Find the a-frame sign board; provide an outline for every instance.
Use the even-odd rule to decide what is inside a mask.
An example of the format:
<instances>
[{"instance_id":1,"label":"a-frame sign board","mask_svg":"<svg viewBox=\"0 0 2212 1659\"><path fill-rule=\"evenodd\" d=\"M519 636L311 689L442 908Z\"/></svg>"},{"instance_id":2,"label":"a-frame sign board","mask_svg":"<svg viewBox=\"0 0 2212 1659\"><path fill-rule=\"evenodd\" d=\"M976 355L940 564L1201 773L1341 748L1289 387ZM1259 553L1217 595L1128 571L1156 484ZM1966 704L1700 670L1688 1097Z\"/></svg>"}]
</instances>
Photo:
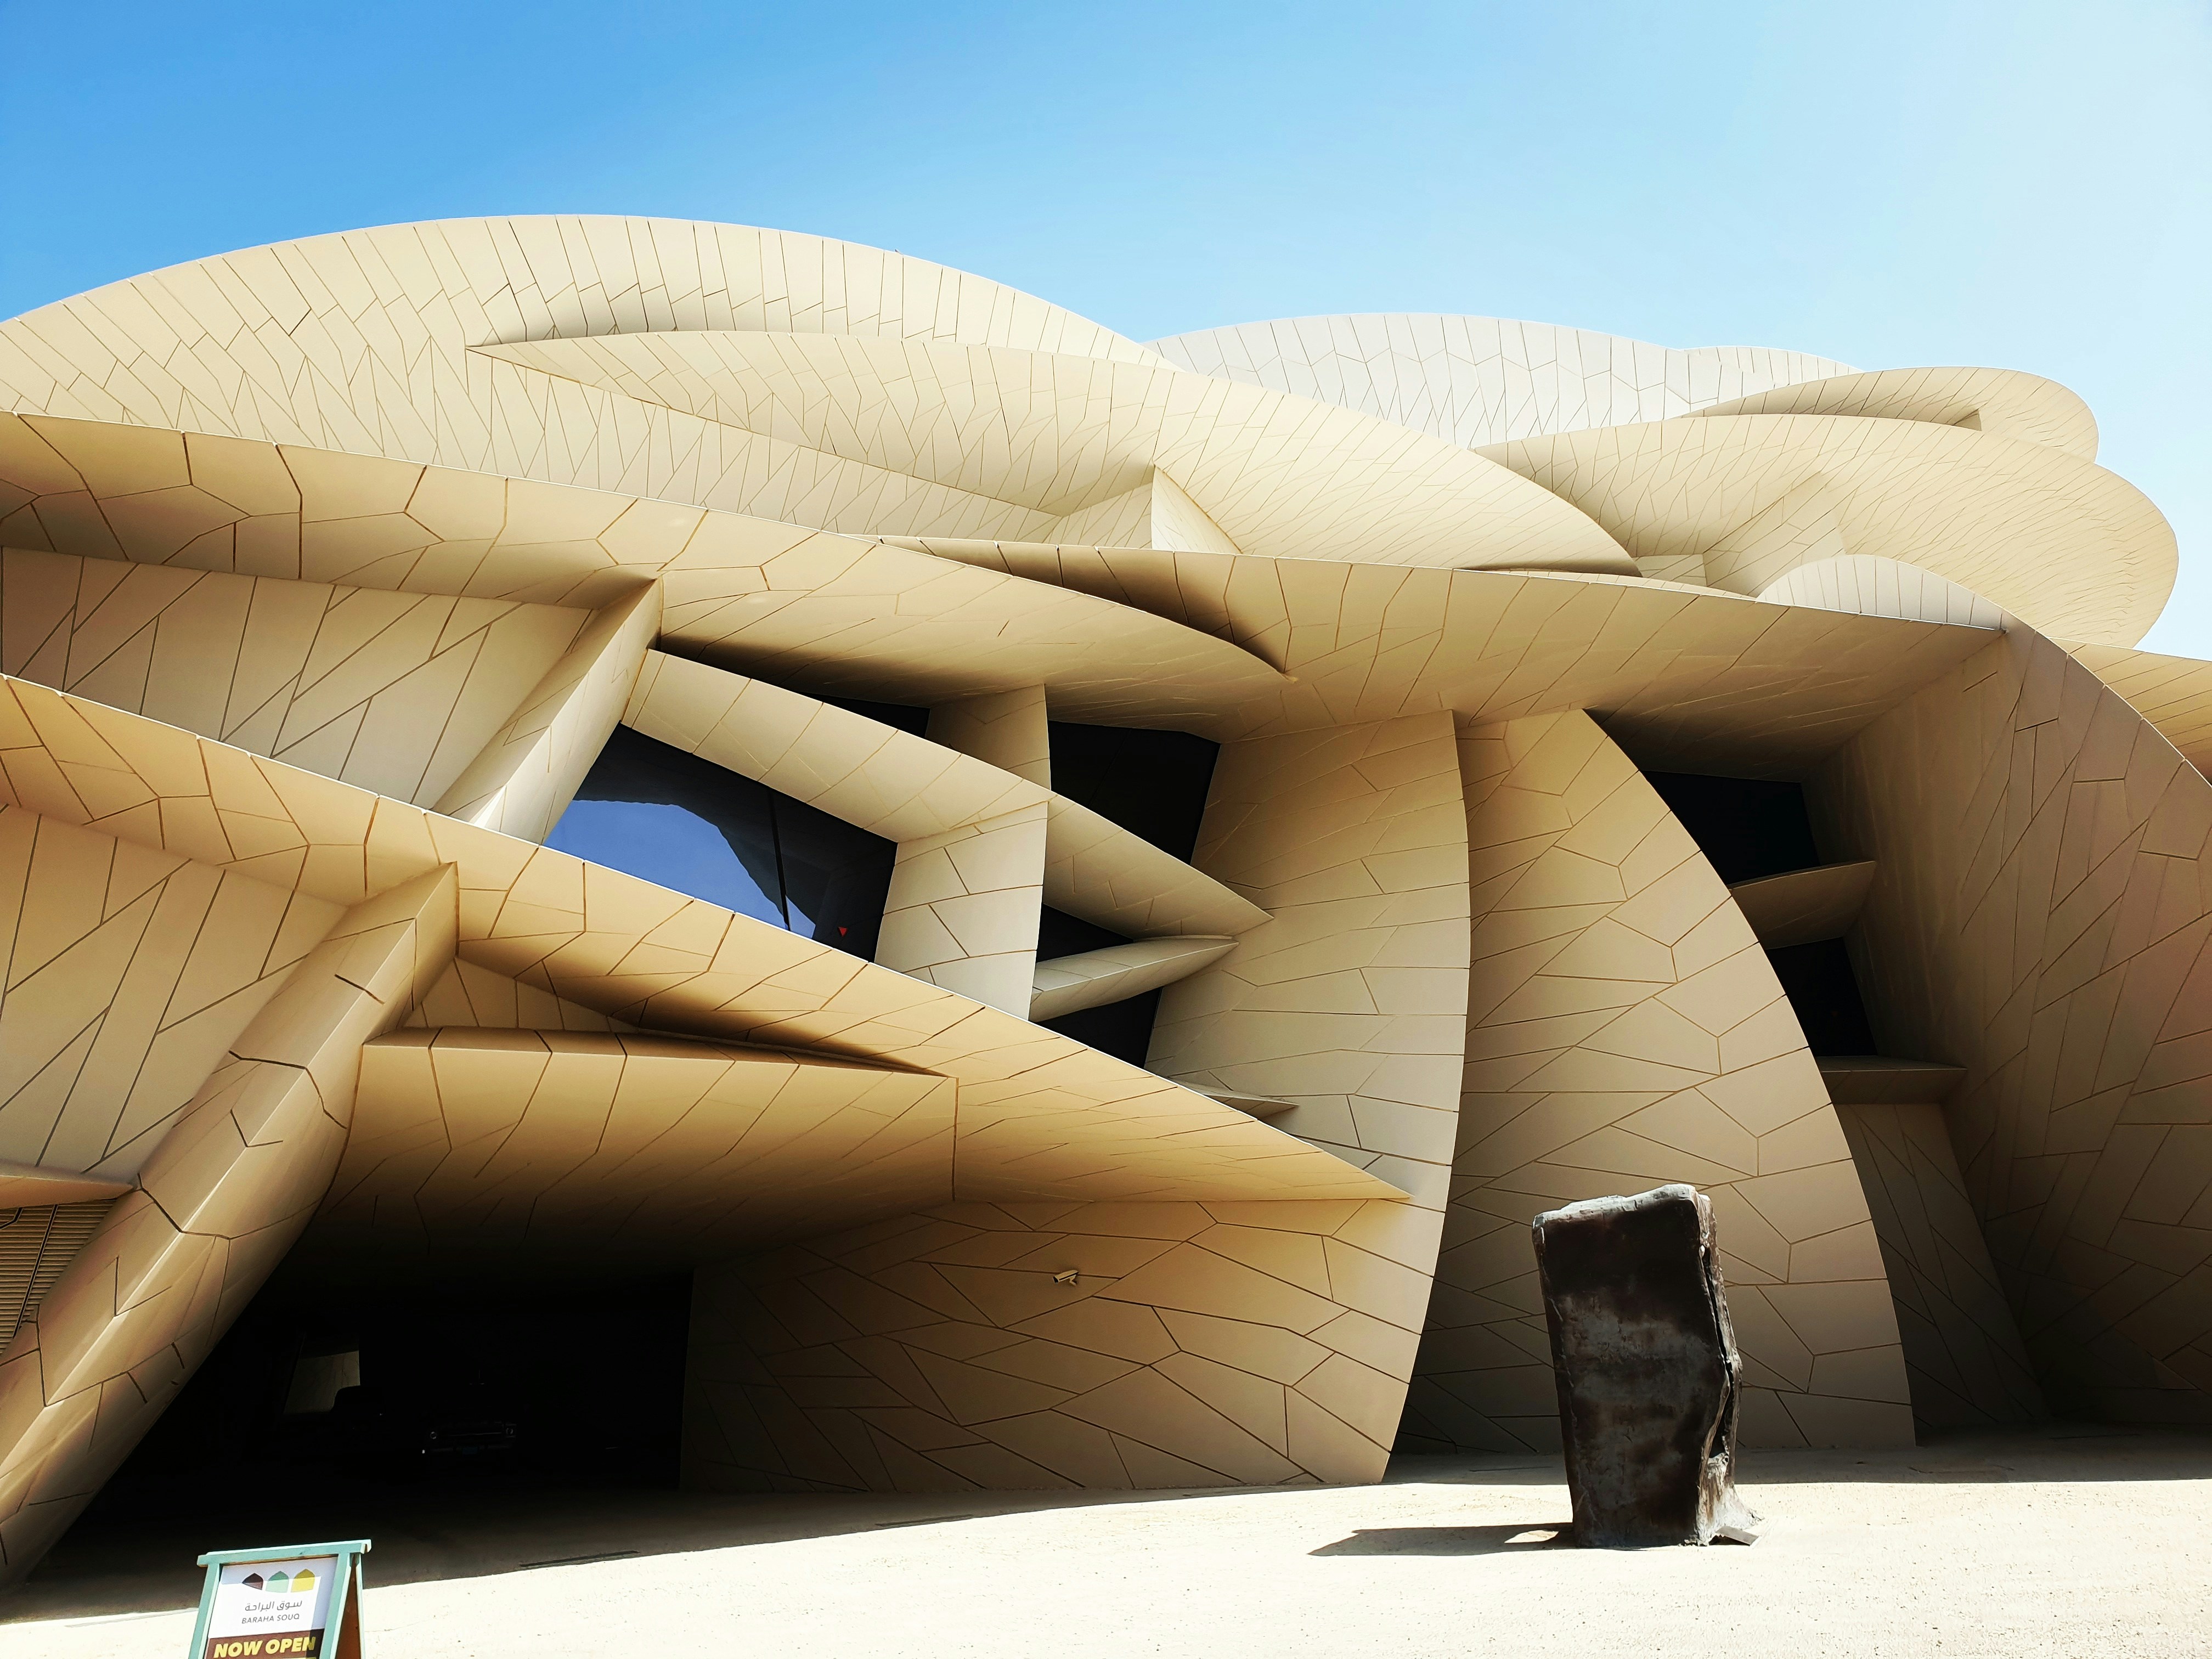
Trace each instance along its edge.
<instances>
[{"instance_id":1,"label":"a-frame sign board","mask_svg":"<svg viewBox=\"0 0 2212 1659\"><path fill-rule=\"evenodd\" d=\"M371 1548L368 1540L209 1553L198 1559L208 1570L188 1659L362 1659L358 1605L363 1581L361 1558Z\"/></svg>"}]
</instances>

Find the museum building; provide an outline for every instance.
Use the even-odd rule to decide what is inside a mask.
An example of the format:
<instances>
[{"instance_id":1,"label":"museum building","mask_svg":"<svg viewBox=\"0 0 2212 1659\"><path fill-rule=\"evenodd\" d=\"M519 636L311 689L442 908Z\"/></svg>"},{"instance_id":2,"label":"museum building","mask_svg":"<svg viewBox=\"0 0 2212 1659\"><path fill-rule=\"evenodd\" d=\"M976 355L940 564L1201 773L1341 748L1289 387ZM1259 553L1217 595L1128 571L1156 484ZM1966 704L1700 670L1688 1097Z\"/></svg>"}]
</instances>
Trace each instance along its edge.
<instances>
[{"instance_id":1,"label":"museum building","mask_svg":"<svg viewBox=\"0 0 2212 1659\"><path fill-rule=\"evenodd\" d=\"M2095 421L2073 392L2008 369L1850 368L1779 349L1662 347L1549 325L1437 314L1299 318L1136 343L1013 289L897 254L791 233L661 220L532 216L394 226L228 254L112 284L0 328L0 1572L22 1576L101 1490L220 1459L455 1442L713 1491L851 1492L1372 1481L1392 1449L1545 1450L1559 1432L1529 1221L1563 1201L1688 1182L1713 1205L1755 1446L1896 1446L1922 1432L2063 1417L2153 1425L2212 1420L2212 665L2136 650L2174 583L2175 538L2153 504L2096 462Z\"/></svg>"}]
</instances>

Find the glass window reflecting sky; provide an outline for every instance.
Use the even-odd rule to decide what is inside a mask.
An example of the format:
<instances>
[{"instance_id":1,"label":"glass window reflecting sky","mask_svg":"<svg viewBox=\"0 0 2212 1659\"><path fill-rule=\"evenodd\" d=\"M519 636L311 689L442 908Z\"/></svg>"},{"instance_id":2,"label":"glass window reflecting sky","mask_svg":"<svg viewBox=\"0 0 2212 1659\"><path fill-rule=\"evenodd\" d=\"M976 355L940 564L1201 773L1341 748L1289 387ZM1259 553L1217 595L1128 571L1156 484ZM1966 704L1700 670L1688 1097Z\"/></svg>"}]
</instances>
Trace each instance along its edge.
<instances>
[{"instance_id":1,"label":"glass window reflecting sky","mask_svg":"<svg viewBox=\"0 0 2212 1659\"><path fill-rule=\"evenodd\" d=\"M895 854L895 844L672 746L618 726L545 844L872 959Z\"/></svg>"}]
</instances>

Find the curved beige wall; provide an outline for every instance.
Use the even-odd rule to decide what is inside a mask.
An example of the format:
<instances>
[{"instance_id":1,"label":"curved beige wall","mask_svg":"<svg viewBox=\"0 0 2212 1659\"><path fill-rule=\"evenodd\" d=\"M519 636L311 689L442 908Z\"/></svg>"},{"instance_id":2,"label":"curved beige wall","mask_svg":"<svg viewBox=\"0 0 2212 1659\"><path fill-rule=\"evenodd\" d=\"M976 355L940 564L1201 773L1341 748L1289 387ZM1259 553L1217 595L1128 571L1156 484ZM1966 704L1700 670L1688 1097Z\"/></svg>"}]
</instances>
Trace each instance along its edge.
<instances>
[{"instance_id":1,"label":"curved beige wall","mask_svg":"<svg viewBox=\"0 0 2212 1659\"><path fill-rule=\"evenodd\" d=\"M1026 1018L1033 992L1048 845L1048 807L1037 803L947 831L899 842L889 884L875 957L878 963Z\"/></svg>"},{"instance_id":2,"label":"curved beige wall","mask_svg":"<svg viewBox=\"0 0 2212 1659\"><path fill-rule=\"evenodd\" d=\"M22 681L0 680L0 800L170 858L189 858L342 905L452 863L460 871L459 956L467 963L614 1019L713 1040L811 1050L949 1076L961 1086L960 1197L987 1201L1401 1198L1393 1185L1171 1081L1007 1014L793 933L623 873Z\"/></svg>"},{"instance_id":3,"label":"curved beige wall","mask_svg":"<svg viewBox=\"0 0 2212 1659\"><path fill-rule=\"evenodd\" d=\"M1051 785L1049 714L1045 690L1040 685L940 703L931 709L926 730L928 740L988 763L1048 790Z\"/></svg>"},{"instance_id":4,"label":"curved beige wall","mask_svg":"<svg viewBox=\"0 0 2212 1659\"><path fill-rule=\"evenodd\" d=\"M1266 911L1270 920L1240 935L1235 950L1163 993L1147 1062L1150 1069L1212 1091L1295 1103L1274 1124L1395 1182L1433 1213L1443 1200L1455 1115L1466 982L1465 832L1449 716L1429 714L1223 745L1193 860Z\"/></svg>"},{"instance_id":5,"label":"curved beige wall","mask_svg":"<svg viewBox=\"0 0 2212 1659\"><path fill-rule=\"evenodd\" d=\"M477 391L492 384L470 345L591 333L726 329L913 337L1152 362L1151 351L1048 302L981 277L884 250L793 232L674 220L592 215L458 219L374 228L240 251L113 283L0 324L0 381L12 405L88 417L269 436L343 450L366 447L381 429L423 460L498 472L491 422L432 419L407 397L427 353L441 383ZM406 336L380 325L390 307L410 317Z\"/></svg>"},{"instance_id":6,"label":"curved beige wall","mask_svg":"<svg viewBox=\"0 0 2212 1659\"><path fill-rule=\"evenodd\" d=\"M1204 550L1234 555L1243 552L1206 512L1164 472L1155 468L1148 481L1127 493L1055 520L1042 539L1052 544Z\"/></svg>"},{"instance_id":7,"label":"curved beige wall","mask_svg":"<svg viewBox=\"0 0 2212 1659\"><path fill-rule=\"evenodd\" d=\"M619 720L662 617L662 595L655 584L605 605L586 618L572 645L544 674L505 724L480 748L465 772L436 799L436 809L471 823L540 843L557 823Z\"/></svg>"},{"instance_id":8,"label":"curved beige wall","mask_svg":"<svg viewBox=\"0 0 2212 1659\"><path fill-rule=\"evenodd\" d=\"M1012 1013L1029 1013L1043 903L1128 936L1237 933L1266 921L1266 914L1215 880L1096 812L971 751L1003 750L1029 772L1049 774L1047 710L1042 688L957 702L933 714L930 729L962 740L958 745L923 738L781 686L652 651L622 718L630 726L897 843L875 961Z\"/></svg>"},{"instance_id":9,"label":"curved beige wall","mask_svg":"<svg viewBox=\"0 0 2212 1659\"><path fill-rule=\"evenodd\" d=\"M1138 940L1037 962L1029 1012L1031 1020L1043 1021L1084 1009L1117 1002L1173 982L1235 948L1232 938L1193 935Z\"/></svg>"},{"instance_id":10,"label":"curved beige wall","mask_svg":"<svg viewBox=\"0 0 2212 1659\"><path fill-rule=\"evenodd\" d=\"M2017 371L1984 368L1936 367L1843 374L1744 395L1704 406L1694 412L1708 416L1767 413L1837 414L1948 425L2045 445L2087 460L2095 459L2099 438L2094 417L2080 397L2057 383Z\"/></svg>"},{"instance_id":11,"label":"curved beige wall","mask_svg":"<svg viewBox=\"0 0 2212 1659\"><path fill-rule=\"evenodd\" d=\"M7 940L0 996L0 1156L13 1163L131 1179L174 1125L209 1073L344 912L341 904L14 806L0 806L0 938Z\"/></svg>"},{"instance_id":12,"label":"curved beige wall","mask_svg":"<svg viewBox=\"0 0 2212 1659\"><path fill-rule=\"evenodd\" d=\"M1850 614L1606 574L1402 568L1230 557L1196 551L928 541L919 544L965 566L1022 577L1029 586L1091 594L1127 616L1146 611L1239 645L1281 672L1261 678L1213 670L1214 705L1177 719L1161 701L1138 724L1171 724L1219 739L1304 732L1440 709L1483 722L1582 708L1605 709L1611 726L1631 732L1638 751L1680 768L1749 775L1799 775L1886 710L1987 643L1987 629Z\"/></svg>"},{"instance_id":13,"label":"curved beige wall","mask_svg":"<svg viewBox=\"0 0 2212 1659\"><path fill-rule=\"evenodd\" d=\"M2069 644L2065 648L2140 712L2202 773L2212 767L2212 663L2120 647Z\"/></svg>"},{"instance_id":14,"label":"curved beige wall","mask_svg":"<svg viewBox=\"0 0 2212 1659\"><path fill-rule=\"evenodd\" d=\"M2006 611L2072 639L2131 645L2156 621L2176 579L2174 533L2154 506L2124 478L2047 444L1917 421L1826 414L1711 414L1492 446L1480 452L1558 492L1589 514L1639 561L1700 558L1703 571L1686 579L1744 593L1764 590L1795 564L1844 553L1882 556L1920 565L1984 595ZM1682 578L1673 563L1646 573Z\"/></svg>"},{"instance_id":15,"label":"curved beige wall","mask_svg":"<svg viewBox=\"0 0 2212 1659\"><path fill-rule=\"evenodd\" d=\"M1763 951L1716 872L1636 767L1587 714L1577 712L1470 727L1460 735L1474 917L1463 1097L1443 1246L1401 1443L1413 1449L1547 1449L1559 1444L1553 1376L1528 1224L1538 1212L1577 1200L1686 1181L1711 1198L1731 1311L1747 1370L1741 1434L1747 1446L1911 1444L1912 1427L1905 1364L1877 1240L1850 1152L1802 1033Z\"/></svg>"},{"instance_id":16,"label":"curved beige wall","mask_svg":"<svg viewBox=\"0 0 2212 1659\"><path fill-rule=\"evenodd\" d=\"M519 690L537 682L572 647L588 617L573 608L370 590L9 549L0 554L0 672L77 693L404 800L436 802L516 710Z\"/></svg>"},{"instance_id":17,"label":"curved beige wall","mask_svg":"<svg viewBox=\"0 0 2212 1659\"><path fill-rule=\"evenodd\" d=\"M1042 539L1067 537L1066 525L1131 525L1139 511L1203 544L1272 556L1404 563L1578 564L1622 558L1619 547L1577 507L1468 449L1350 409L1166 368L927 343L720 331L565 337L474 348L471 357L493 359L495 388L520 373L520 398L493 395L526 474L586 485L641 488L665 496L836 531ZM531 443L521 432L532 422L562 441Z\"/></svg>"},{"instance_id":18,"label":"curved beige wall","mask_svg":"<svg viewBox=\"0 0 2212 1659\"><path fill-rule=\"evenodd\" d=\"M1792 566L1784 574L1757 592L1761 601L1863 615L1891 617L1992 629L2004 628L2012 619L1996 605L1972 591L1917 566L1875 555L1838 554Z\"/></svg>"},{"instance_id":19,"label":"curved beige wall","mask_svg":"<svg viewBox=\"0 0 2212 1659\"><path fill-rule=\"evenodd\" d=\"M1419 1228L1401 1225L1402 1203L951 1204L696 1273L687 1381L684 1484L703 1491L921 1491L1084 1487L1112 1489L1376 1481L1383 1474L1428 1279Z\"/></svg>"},{"instance_id":20,"label":"curved beige wall","mask_svg":"<svg viewBox=\"0 0 2212 1659\"><path fill-rule=\"evenodd\" d=\"M33 415L0 415L0 544L94 558L350 587L592 608L623 595L679 556L715 520L699 509L526 480L198 432Z\"/></svg>"},{"instance_id":21,"label":"curved beige wall","mask_svg":"<svg viewBox=\"0 0 2212 1659\"><path fill-rule=\"evenodd\" d=\"M1938 1433L2037 1420L2046 1414L2045 1404L1957 1163L1940 1104L1838 1103L1837 1109L1868 1198L1899 1322L1917 1427Z\"/></svg>"},{"instance_id":22,"label":"curved beige wall","mask_svg":"<svg viewBox=\"0 0 2212 1659\"><path fill-rule=\"evenodd\" d=\"M286 1270L289 1283L430 1285L455 1275L488 1272L504 1283L579 1284L622 1274L680 1272L741 1249L872 1220L952 1199L956 1083L927 1073L649 1034L422 1026L402 1029L365 1043L350 1135L326 1196Z\"/></svg>"},{"instance_id":23,"label":"curved beige wall","mask_svg":"<svg viewBox=\"0 0 2212 1659\"><path fill-rule=\"evenodd\" d=\"M1164 991L1150 1064L1192 1084L1295 1100L1280 1126L1410 1190L1413 1201L955 1206L699 1273L686 1446L687 1481L712 1488L939 1489L973 1486L1152 1486L1379 1479L1397 1424L1426 1299L1446 1180L1464 1027L1465 831L1450 720L1437 714L1224 747L1194 860L1269 915L1217 962Z\"/></svg>"},{"instance_id":24,"label":"curved beige wall","mask_svg":"<svg viewBox=\"0 0 2212 1659\"><path fill-rule=\"evenodd\" d=\"M1992 369L1874 371L1751 349L1675 352L1573 331L1460 318L1304 319L1140 346L1000 284L818 237L640 219L532 217L393 227L194 261L1 324L0 677L0 1203L114 1205L51 1295L46 1249L0 1309L39 1307L0 1368L0 1541L17 1573L222 1325L325 1184L357 1055L367 1109L302 1261L467 1276L486 1249L516 1274L702 1263L689 1467L707 1485L1168 1484L1376 1478L1420 1359L1411 1437L1425 1444L1547 1444L1553 1407L1525 1224L1560 1200L1687 1179L1714 1194L1751 1381L1751 1443L1869 1443L2034 1411L2039 1366L2060 1409L2187 1419L2212 1379L2212 1153L2203 1145L2212 793L2126 705L2010 615L2101 641L2137 638L2171 583L2172 539L2151 505L2091 461L2094 423L2063 388ZM538 845L618 718L893 839L901 852L877 963ZM1622 753L1657 768L1782 778L1821 773L1835 855L1879 861L1857 939L1890 1053L1829 1067L1834 1109L1757 941L1832 933L1870 870L1798 872L1734 901ZM1048 718L1186 732L1223 744L1198 854L1186 864L1051 791ZM2081 659L2197 748L2208 667L2086 645ZM1160 987L1149 1071L1030 1020ZM401 955L342 933L398 891L443 941L386 998ZM1035 964L1044 903L1141 942ZM832 697L933 709L927 740L825 706ZM118 1318L84 1273L138 1285ZM277 1127L232 1147L232 1106Z\"/></svg>"},{"instance_id":25,"label":"curved beige wall","mask_svg":"<svg viewBox=\"0 0 2212 1659\"><path fill-rule=\"evenodd\" d=\"M174 1397L290 1247L324 1196L347 1139L362 1042L397 1024L453 951L458 885L450 867L424 875L347 911L218 1060L138 1174L140 1190L120 1200L0 1357L0 1575L19 1578L56 1540Z\"/></svg>"},{"instance_id":26,"label":"curved beige wall","mask_svg":"<svg viewBox=\"0 0 2212 1659\"><path fill-rule=\"evenodd\" d=\"M1964 1066L1967 1074L1944 1107L1960 1167L2052 1410L2147 1423L2212 1421L2212 869L2203 861L2212 828L2212 787L2122 697L2057 645L2017 628L1869 727L1814 776L1808 791L1817 825L1838 849L1880 862L1853 940L1854 962L1886 1051Z\"/></svg>"},{"instance_id":27,"label":"curved beige wall","mask_svg":"<svg viewBox=\"0 0 2212 1659\"><path fill-rule=\"evenodd\" d=\"M1524 320L1437 313L1370 313L1300 317L1229 325L1153 341L1153 349L1191 371L1343 404L1467 447L1582 428L1669 418L1711 403L1798 381L1850 373L1841 363L1801 353L1744 346L1676 349L1623 337Z\"/></svg>"},{"instance_id":28,"label":"curved beige wall","mask_svg":"<svg viewBox=\"0 0 2212 1659\"><path fill-rule=\"evenodd\" d=\"M1037 538L1079 501L1056 501L1036 443L1000 453L1018 417L918 447L902 437L938 406L996 398L1002 374L1011 409L1038 410L1049 436L1066 423L1130 427L1139 409L1160 421L1146 453L1120 456L1077 432L1069 447L1098 453L1097 489L1136 488L1141 465L1157 460L1237 544L1318 557L1423 562L1438 540L1477 524L1508 563L1618 555L1607 536L1571 506L1457 446L1338 406L1173 369L1152 352L1015 290L891 253L791 234L660 221L522 216L351 232L234 253L128 280L0 324L0 407L276 441L692 503L852 532ZM963 489L929 477L949 446ZM362 319L408 313L407 338ZM941 398L915 397L913 382L942 379ZM824 428L818 411L849 400Z\"/></svg>"},{"instance_id":29,"label":"curved beige wall","mask_svg":"<svg viewBox=\"0 0 2212 1659\"><path fill-rule=\"evenodd\" d=\"M1450 719L1431 714L1224 745L1217 762L1194 861L1268 912L1269 921L1240 935L1232 951L1163 991L1147 1060L1151 1069L1220 1094L1291 1103L1272 1123L1395 1183L1413 1196L1408 1205L1370 1204L1347 1220L1391 1266L1368 1265L1389 1294L1375 1302L1341 1296L1364 1314L1363 1362L1390 1381L1360 1425L1382 1447L1390 1444L1412 1370L1448 1182L1466 997L1466 850Z\"/></svg>"}]
</instances>

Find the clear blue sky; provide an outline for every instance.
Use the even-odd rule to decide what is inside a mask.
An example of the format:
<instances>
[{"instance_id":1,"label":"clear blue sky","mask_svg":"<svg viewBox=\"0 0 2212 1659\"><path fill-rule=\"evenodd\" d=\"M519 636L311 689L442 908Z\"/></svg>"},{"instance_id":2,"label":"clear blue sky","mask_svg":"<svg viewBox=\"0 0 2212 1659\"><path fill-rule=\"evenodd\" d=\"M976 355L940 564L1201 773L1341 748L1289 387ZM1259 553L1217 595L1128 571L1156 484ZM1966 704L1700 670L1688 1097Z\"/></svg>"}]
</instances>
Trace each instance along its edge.
<instances>
[{"instance_id":1,"label":"clear blue sky","mask_svg":"<svg viewBox=\"0 0 2212 1659\"><path fill-rule=\"evenodd\" d=\"M2158 501L2181 536L2183 578L2150 647L2212 657L2212 9L2200 3L2038 3L1324 5L672 5L648 3L115 4L0 0L0 316L147 269L240 246L374 223L514 211L637 212L781 226L896 248L1015 283L1139 338L1221 323L1310 313L1438 309L1564 322L1675 344L1792 346L1868 367L1987 362L2049 374L2083 393L2102 424L2105 461Z\"/></svg>"}]
</instances>

